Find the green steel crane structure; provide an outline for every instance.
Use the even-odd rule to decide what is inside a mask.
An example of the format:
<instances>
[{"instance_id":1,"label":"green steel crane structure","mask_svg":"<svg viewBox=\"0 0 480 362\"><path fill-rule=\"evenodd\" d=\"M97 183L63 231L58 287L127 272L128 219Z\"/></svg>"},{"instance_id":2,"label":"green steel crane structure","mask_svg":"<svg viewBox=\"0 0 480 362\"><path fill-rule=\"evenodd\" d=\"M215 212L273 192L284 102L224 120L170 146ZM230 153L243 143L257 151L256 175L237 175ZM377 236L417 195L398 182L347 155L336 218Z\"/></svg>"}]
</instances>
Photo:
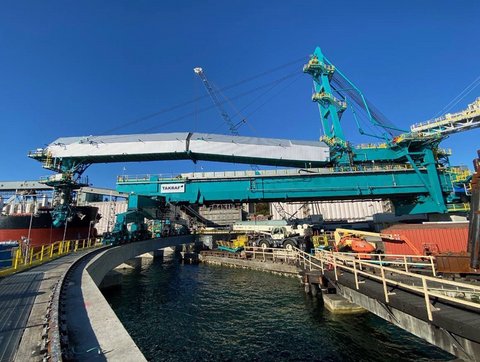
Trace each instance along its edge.
<instances>
[{"instance_id":1,"label":"green steel crane structure","mask_svg":"<svg viewBox=\"0 0 480 362\"><path fill-rule=\"evenodd\" d=\"M185 159L296 167L298 169L183 174L173 177L151 176L136 178L123 176L118 179L117 190L130 194L128 217L120 215L119 222L135 218L135 213L145 215L143 204L152 209L152 201L179 203L203 203L332 199L367 198L378 197L391 199L398 214L433 213L447 213L447 204L459 201L453 186L452 170L448 166L448 155L438 145L448 135L480 126L480 99L469 105L466 110L416 125L407 132L395 127L367 100L357 86L352 82L325 57L319 47L302 70L312 77L315 91L311 99L318 104L323 134L319 141L296 141L187 133L74 137L60 138L46 147L30 153L29 157L42 162L45 168L59 173L48 178L45 182L67 193L76 187L77 181L88 166L94 163ZM350 108L360 133L380 138L382 142L374 144L354 145L346 140L341 121L345 111ZM368 120L371 128L379 130L381 135L365 132L358 120L362 117ZM68 217L68 209L58 208L58 225Z\"/></svg>"}]
</instances>

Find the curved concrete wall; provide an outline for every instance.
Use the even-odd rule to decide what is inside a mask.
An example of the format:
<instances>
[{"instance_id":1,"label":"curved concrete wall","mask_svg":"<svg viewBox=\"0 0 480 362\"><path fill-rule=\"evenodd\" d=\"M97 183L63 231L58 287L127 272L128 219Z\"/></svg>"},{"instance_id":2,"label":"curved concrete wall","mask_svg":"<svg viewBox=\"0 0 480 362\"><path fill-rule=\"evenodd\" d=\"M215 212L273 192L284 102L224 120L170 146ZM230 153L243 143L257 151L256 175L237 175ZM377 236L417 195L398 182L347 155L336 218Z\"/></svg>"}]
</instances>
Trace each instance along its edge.
<instances>
[{"instance_id":1,"label":"curved concrete wall","mask_svg":"<svg viewBox=\"0 0 480 362\"><path fill-rule=\"evenodd\" d=\"M121 323L100 291L98 287L106 274L111 270L122 263L139 255L162 248L194 242L194 235L186 235L159 239L155 239L109 248L99 253L87 264L82 273L81 282L81 291L85 308L93 333L90 340L83 341L86 345L95 339L103 354L104 359L115 361L147 361Z\"/></svg>"},{"instance_id":2,"label":"curved concrete wall","mask_svg":"<svg viewBox=\"0 0 480 362\"><path fill-rule=\"evenodd\" d=\"M172 246L175 246L183 244L193 243L195 236L193 235L185 235L181 236L147 240L110 248L96 256L85 268L94 281L97 286L99 286L102 280L109 271L122 263L139 255L156 250Z\"/></svg>"}]
</instances>

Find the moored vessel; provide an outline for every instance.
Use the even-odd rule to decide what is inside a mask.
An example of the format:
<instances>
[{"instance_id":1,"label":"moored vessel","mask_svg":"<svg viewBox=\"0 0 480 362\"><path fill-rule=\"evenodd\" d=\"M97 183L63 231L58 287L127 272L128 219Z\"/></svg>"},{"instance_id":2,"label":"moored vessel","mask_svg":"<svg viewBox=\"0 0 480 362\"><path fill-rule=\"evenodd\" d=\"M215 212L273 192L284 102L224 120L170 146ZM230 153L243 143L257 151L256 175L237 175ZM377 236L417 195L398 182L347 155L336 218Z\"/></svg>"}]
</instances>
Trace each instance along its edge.
<instances>
[{"instance_id":1,"label":"moored vessel","mask_svg":"<svg viewBox=\"0 0 480 362\"><path fill-rule=\"evenodd\" d=\"M96 236L95 224L100 218L97 207L87 206L70 206L70 215L64 224L59 227L55 227L54 220L52 216L53 208L49 207L39 207L35 210L33 206L29 212L11 212L13 208L9 210L6 207L0 216L0 241L12 241L28 240L29 245L36 246L53 243L54 242L64 240L83 239Z\"/></svg>"}]
</instances>

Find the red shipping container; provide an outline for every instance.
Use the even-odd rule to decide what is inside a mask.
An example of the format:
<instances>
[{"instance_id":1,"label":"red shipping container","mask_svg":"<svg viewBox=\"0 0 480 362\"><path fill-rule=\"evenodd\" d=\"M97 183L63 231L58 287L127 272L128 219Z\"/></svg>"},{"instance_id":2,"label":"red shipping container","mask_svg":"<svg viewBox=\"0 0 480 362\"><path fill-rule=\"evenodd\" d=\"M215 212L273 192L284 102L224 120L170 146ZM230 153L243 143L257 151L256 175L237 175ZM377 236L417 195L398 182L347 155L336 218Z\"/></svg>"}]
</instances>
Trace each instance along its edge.
<instances>
[{"instance_id":1,"label":"red shipping container","mask_svg":"<svg viewBox=\"0 0 480 362\"><path fill-rule=\"evenodd\" d=\"M396 234L407 238L421 253L426 254L427 249L434 254L450 252L466 252L467 248L468 232L468 222L446 222L444 223L408 224L400 224L394 225L386 229L382 230L382 233L389 234ZM405 243L384 242L385 254L413 254L412 249Z\"/></svg>"}]
</instances>

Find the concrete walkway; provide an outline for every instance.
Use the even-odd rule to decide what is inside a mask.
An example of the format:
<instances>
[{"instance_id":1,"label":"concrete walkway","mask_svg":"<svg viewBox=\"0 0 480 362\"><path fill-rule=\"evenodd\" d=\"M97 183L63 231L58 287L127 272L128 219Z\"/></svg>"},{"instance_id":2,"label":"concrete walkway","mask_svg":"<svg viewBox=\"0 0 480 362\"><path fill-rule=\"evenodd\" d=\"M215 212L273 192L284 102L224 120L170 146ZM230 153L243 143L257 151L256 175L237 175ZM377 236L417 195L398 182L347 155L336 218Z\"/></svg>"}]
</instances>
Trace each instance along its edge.
<instances>
[{"instance_id":1,"label":"concrete walkway","mask_svg":"<svg viewBox=\"0 0 480 362\"><path fill-rule=\"evenodd\" d=\"M40 346L44 320L47 309L47 302L52 292L52 288L72 263L93 250L88 250L70 254L29 270L0 279L0 309L2 313L0 317L0 361L30 361L41 360L40 351Z\"/></svg>"},{"instance_id":2,"label":"concrete walkway","mask_svg":"<svg viewBox=\"0 0 480 362\"><path fill-rule=\"evenodd\" d=\"M149 240L112 248L99 248L70 254L29 270L0 279L0 309L2 313L0 317L0 361L42 361L41 345L44 323L50 299L54 288L65 273L75 262L79 261L71 271L65 282L66 286L62 304L67 318L69 344L67 348L75 360L86 361L96 360L103 361L108 360L145 361L144 357L110 307L97 287L107 272L124 261L146 252L172 246L194 242L194 235Z\"/></svg>"}]
</instances>

